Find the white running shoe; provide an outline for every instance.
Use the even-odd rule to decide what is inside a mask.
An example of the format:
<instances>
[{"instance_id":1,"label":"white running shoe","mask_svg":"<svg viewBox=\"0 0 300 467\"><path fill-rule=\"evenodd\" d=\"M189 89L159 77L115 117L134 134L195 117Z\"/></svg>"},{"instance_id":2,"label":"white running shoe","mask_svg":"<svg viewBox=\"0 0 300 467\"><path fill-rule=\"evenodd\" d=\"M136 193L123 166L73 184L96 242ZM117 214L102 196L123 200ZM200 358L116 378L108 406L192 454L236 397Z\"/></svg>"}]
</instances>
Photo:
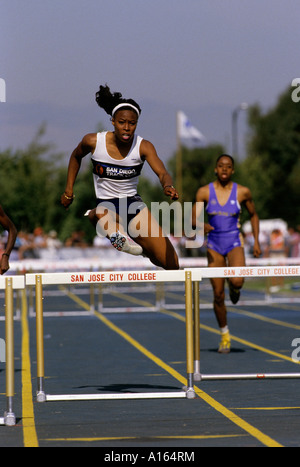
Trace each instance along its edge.
<instances>
[{"instance_id":1,"label":"white running shoe","mask_svg":"<svg viewBox=\"0 0 300 467\"><path fill-rule=\"evenodd\" d=\"M113 246L119 251L125 252L136 256L140 255L144 252L141 246L131 240L131 239L124 235L119 232L115 232L117 233L113 233L110 237L110 241Z\"/></svg>"}]
</instances>

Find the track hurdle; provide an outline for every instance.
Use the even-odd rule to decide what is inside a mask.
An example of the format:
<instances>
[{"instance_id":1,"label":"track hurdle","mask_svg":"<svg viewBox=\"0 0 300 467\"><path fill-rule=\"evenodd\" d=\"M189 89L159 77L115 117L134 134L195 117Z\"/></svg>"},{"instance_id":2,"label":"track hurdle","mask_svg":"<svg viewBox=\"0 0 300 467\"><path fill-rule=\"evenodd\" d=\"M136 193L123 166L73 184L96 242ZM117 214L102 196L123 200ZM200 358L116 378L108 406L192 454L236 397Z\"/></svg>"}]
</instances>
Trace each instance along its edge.
<instances>
[{"instance_id":1,"label":"track hurdle","mask_svg":"<svg viewBox=\"0 0 300 467\"><path fill-rule=\"evenodd\" d=\"M191 271L178 270L174 271L160 271L162 270L148 271L143 271L105 272L93 273L89 272L69 273L60 273L26 274L26 285L35 286L36 304L36 334L37 356L37 402L73 400L130 399L179 398L184 398L191 399L195 398L195 393L193 381L194 365L194 335L193 316L192 275ZM178 392L111 394L92 394L50 395L45 393L45 378L43 324L43 285L101 284L124 283L133 283L135 282L181 282L185 283L186 307L186 353L187 385L183 390Z\"/></svg>"},{"instance_id":2,"label":"track hurdle","mask_svg":"<svg viewBox=\"0 0 300 467\"><path fill-rule=\"evenodd\" d=\"M300 373L293 372L291 373L276 373L236 374L201 374L200 369L200 307L199 302L200 289L198 281L207 278L224 278L241 277L245 278L254 277L260 278L267 277L285 277L300 276L300 265L294 266L287 266L234 267L216 268L196 268L191 270L192 276L192 280L194 284L194 301L193 305L194 321L194 342L195 346L194 351L194 381L229 380L250 380L273 379L295 379L300 378Z\"/></svg>"},{"instance_id":3,"label":"track hurdle","mask_svg":"<svg viewBox=\"0 0 300 467\"><path fill-rule=\"evenodd\" d=\"M15 426L16 422L16 418L13 409L13 400L15 391L14 376L14 304L13 293L14 289L24 289L25 285L25 276L0 276L0 289L5 289L5 352L6 374L6 391L7 409L4 413L4 417L0 419L0 425Z\"/></svg>"}]
</instances>

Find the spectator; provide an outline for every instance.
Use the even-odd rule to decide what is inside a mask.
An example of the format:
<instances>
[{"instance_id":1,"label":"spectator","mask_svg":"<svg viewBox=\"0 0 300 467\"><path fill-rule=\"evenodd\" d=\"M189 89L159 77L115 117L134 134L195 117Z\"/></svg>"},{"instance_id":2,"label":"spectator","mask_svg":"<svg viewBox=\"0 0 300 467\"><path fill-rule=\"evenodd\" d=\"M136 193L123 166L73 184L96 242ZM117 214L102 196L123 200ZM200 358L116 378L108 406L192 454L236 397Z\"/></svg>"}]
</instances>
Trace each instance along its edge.
<instances>
[{"instance_id":1,"label":"spectator","mask_svg":"<svg viewBox=\"0 0 300 467\"><path fill-rule=\"evenodd\" d=\"M39 250L42 248L47 248L47 237L44 233L43 229L40 226L34 229L33 234L29 234L24 232L20 232L19 237L21 244L19 248L19 259L30 258L39 258Z\"/></svg>"},{"instance_id":2,"label":"spectator","mask_svg":"<svg viewBox=\"0 0 300 467\"><path fill-rule=\"evenodd\" d=\"M280 229L276 228L272 230L270 235L269 242L266 252L267 252L267 256L271 258L275 258L279 259L287 257L287 248L286 239L283 233ZM270 292L278 292L284 284L284 276L280 277L271 277L271 283Z\"/></svg>"},{"instance_id":3,"label":"spectator","mask_svg":"<svg viewBox=\"0 0 300 467\"><path fill-rule=\"evenodd\" d=\"M65 242L65 246L68 247L86 247L88 246L85 240L84 239L85 233L82 231L74 231L71 235Z\"/></svg>"},{"instance_id":4,"label":"spectator","mask_svg":"<svg viewBox=\"0 0 300 467\"><path fill-rule=\"evenodd\" d=\"M269 242L267 248L267 256L270 257L282 258L287 256L288 251L285 237L283 233L280 229L276 228L272 230L272 231L269 238Z\"/></svg>"},{"instance_id":5,"label":"spectator","mask_svg":"<svg viewBox=\"0 0 300 467\"><path fill-rule=\"evenodd\" d=\"M299 257L300 247L300 233L296 231L293 227L289 227L288 232L287 242L288 250L288 256L294 258Z\"/></svg>"}]
</instances>

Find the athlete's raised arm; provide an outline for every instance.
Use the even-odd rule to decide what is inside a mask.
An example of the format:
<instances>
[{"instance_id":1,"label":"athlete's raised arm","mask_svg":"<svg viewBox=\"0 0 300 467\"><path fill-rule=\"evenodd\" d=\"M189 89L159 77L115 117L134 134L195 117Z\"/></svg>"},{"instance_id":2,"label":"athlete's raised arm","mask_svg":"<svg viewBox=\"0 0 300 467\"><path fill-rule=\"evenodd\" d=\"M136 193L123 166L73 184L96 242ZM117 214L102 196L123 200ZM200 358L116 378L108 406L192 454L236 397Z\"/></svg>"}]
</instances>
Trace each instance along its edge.
<instances>
[{"instance_id":1,"label":"athlete's raised arm","mask_svg":"<svg viewBox=\"0 0 300 467\"><path fill-rule=\"evenodd\" d=\"M88 154L94 151L96 146L97 134L95 133L91 133L86 135L85 135L81 141L71 154L69 161L67 178L66 187L64 192L61 197L61 204L67 209L73 201L74 197L73 189L75 181L81 166L82 159Z\"/></svg>"}]
</instances>

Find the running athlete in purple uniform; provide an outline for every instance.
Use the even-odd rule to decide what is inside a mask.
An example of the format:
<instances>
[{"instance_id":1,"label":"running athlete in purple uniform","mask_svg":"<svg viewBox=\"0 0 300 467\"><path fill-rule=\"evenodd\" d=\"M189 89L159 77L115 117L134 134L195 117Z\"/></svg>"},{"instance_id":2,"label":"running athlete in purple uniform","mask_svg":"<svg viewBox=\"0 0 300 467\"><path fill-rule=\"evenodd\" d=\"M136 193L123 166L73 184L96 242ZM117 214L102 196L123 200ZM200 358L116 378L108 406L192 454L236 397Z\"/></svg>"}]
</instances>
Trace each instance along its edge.
<instances>
[{"instance_id":1,"label":"running athlete in purple uniform","mask_svg":"<svg viewBox=\"0 0 300 467\"><path fill-rule=\"evenodd\" d=\"M259 234L259 220L249 188L233 182L231 178L234 172L234 159L228 155L222 155L217 159L215 171L217 180L199 189L196 194L196 202L205 202L208 218L208 224L205 224L205 232L207 236L207 254L209 267L241 267L245 265L245 259L242 236L240 232L239 218L242 204L246 208L250 216L254 241L253 253L255 257L260 256L261 252L258 238ZM225 278L220 278L211 279L214 295L214 309L221 332L221 340L218 352L223 353L230 353L230 335L227 322L227 313L225 303ZM231 301L237 303L240 296L240 291L243 285L244 278L229 278L228 282ZM196 225L196 205L193 207L193 224Z\"/></svg>"},{"instance_id":2,"label":"running athlete in purple uniform","mask_svg":"<svg viewBox=\"0 0 300 467\"><path fill-rule=\"evenodd\" d=\"M172 179L158 155L152 143L136 135L135 132L141 110L138 104L132 99L123 99L121 93L111 93L109 86L101 86L96 94L96 102L111 118L113 130L101 133L93 133L85 135L70 157L65 191L61 197L61 202L66 209L74 201L73 187L80 168L82 159L90 153L93 166L93 173L97 207L89 212L89 217L92 223L105 233L115 248L121 251L136 255L143 254L149 258L152 263L165 269L179 269L178 257L168 237L166 237L137 192L138 179L145 161L149 164L151 168L158 177L165 195L174 200L178 199L178 194L173 185ZM135 226L134 242L130 242L128 234L132 226Z\"/></svg>"}]
</instances>

